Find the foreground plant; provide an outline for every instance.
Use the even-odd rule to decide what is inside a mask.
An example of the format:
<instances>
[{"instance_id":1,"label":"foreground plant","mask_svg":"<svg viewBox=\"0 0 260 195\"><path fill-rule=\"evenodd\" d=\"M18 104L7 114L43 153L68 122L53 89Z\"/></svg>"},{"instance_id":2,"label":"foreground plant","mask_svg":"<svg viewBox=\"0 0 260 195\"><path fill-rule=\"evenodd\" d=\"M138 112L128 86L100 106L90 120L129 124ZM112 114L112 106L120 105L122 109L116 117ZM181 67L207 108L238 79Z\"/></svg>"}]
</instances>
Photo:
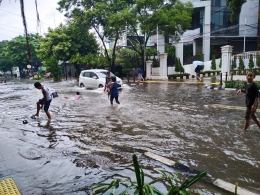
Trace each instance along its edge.
<instances>
[{"instance_id":1,"label":"foreground plant","mask_svg":"<svg viewBox=\"0 0 260 195\"><path fill-rule=\"evenodd\" d=\"M120 184L126 187L125 188L121 193L118 194L123 195L127 195L129 191L130 190L135 190L133 194L138 195L165 195L157 189L150 184L155 183L158 181L164 182L168 182L170 184L170 188L168 190L167 195L189 195L189 191L188 188L205 176L208 174L205 172L201 172L189 180L186 180L181 186L180 183L182 182L181 175L177 173L173 173L167 174L163 171L160 171L162 175L160 178L154 180L149 183L145 183L144 180L144 173L141 167L138 162L137 157L134 153L133 156L133 164L136 177L136 182L131 181L131 179L122 180L118 179L114 179L112 182L108 183L101 183L94 186L93 185L93 190L95 190L93 194L103 194L106 192L110 191L109 195L110 194L115 194L116 189L118 188Z\"/></svg>"}]
</instances>

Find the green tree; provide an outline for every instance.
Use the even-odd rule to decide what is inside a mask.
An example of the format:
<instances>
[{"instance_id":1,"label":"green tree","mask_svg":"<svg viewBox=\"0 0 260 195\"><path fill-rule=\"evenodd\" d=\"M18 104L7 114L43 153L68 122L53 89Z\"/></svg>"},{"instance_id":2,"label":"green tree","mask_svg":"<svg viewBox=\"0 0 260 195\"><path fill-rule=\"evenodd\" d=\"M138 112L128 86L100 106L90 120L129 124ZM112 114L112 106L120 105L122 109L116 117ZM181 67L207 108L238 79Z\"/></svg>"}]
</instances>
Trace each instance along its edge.
<instances>
[{"instance_id":1,"label":"green tree","mask_svg":"<svg viewBox=\"0 0 260 195\"><path fill-rule=\"evenodd\" d=\"M222 56L220 59L219 68L223 67L222 66Z\"/></svg>"},{"instance_id":2,"label":"green tree","mask_svg":"<svg viewBox=\"0 0 260 195\"><path fill-rule=\"evenodd\" d=\"M124 20L125 14L123 11L126 6L128 2L126 1L121 1L113 0L108 2L104 0L90 1L85 1L63 0L58 1L60 11L66 10L67 13L64 15L71 19L72 18L75 20L79 20L86 24L91 26L95 31L98 37L101 41L104 49L104 53L111 68L114 73L115 68L116 50L116 46L119 38L125 30L126 25ZM110 54L107 47L107 41L113 42L112 52Z\"/></svg>"},{"instance_id":3,"label":"green tree","mask_svg":"<svg viewBox=\"0 0 260 195\"><path fill-rule=\"evenodd\" d=\"M175 72L180 72L180 67L179 60L176 56L175 61Z\"/></svg>"},{"instance_id":4,"label":"green tree","mask_svg":"<svg viewBox=\"0 0 260 195\"><path fill-rule=\"evenodd\" d=\"M87 26L81 25L78 23L69 22L68 26L61 25L55 29L49 28L46 37L41 37L40 42L41 47L37 50L37 54L44 63L48 70L57 71L57 73L52 71L52 74L58 74L60 70L57 66L59 61L64 62L68 61L74 65L77 74L79 74L81 70L80 69L80 64L88 64L96 66L98 62L98 46L94 37L94 35L88 32L89 27ZM57 75L54 80L58 80L60 79Z\"/></svg>"},{"instance_id":5,"label":"green tree","mask_svg":"<svg viewBox=\"0 0 260 195\"><path fill-rule=\"evenodd\" d=\"M257 53L256 58L256 64L259 69L260 67L260 57L259 53Z\"/></svg>"},{"instance_id":6,"label":"green tree","mask_svg":"<svg viewBox=\"0 0 260 195\"><path fill-rule=\"evenodd\" d=\"M137 51L137 47L141 48L140 49L139 55L142 56L145 48L150 37L156 34L158 28L158 33L163 35L167 38L171 38L178 41L180 36L190 27L191 19L193 8L191 3L182 3L178 1L171 1L167 4L164 4L164 1L158 0L154 1L136 1L136 5L128 12L130 16L126 19L130 19L126 22L129 24L129 31L128 35L136 36L138 41L134 43L131 41L133 48ZM137 30L140 29L141 33Z\"/></svg>"},{"instance_id":7,"label":"green tree","mask_svg":"<svg viewBox=\"0 0 260 195\"><path fill-rule=\"evenodd\" d=\"M166 4L162 0L146 1L123 1L113 0L109 2L105 0L89 1L84 1L80 2L72 0L59 0L59 11L66 10L68 17L83 16L85 21L90 24L95 31L102 42L107 57L113 72L115 59L115 51L118 39L125 34L129 36L135 36L136 40L129 40L129 41L133 48L140 56L144 66L144 60L145 48L150 37L151 36L156 34L156 29L157 25L160 33L164 34L165 37L170 37L178 40L179 38L190 26L193 8L191 3L182 3L178 1L171 1ZM113 40L113 51L111 57L108 54L105 42L107 39ZM102 32L99 28L102 27Z\"/></svg>"},{"instance_id":8,"label":"green tree","mask_svg":"<svg viewBox=\"0 0 260 195\"><path fill-rule=\"evenodd\" d=\"M140 58L139 57L138 53L133 50L125 48L121 48L117 53L116 63L117 65L121 65L123 67L123 71L125 74L129 73L130 70L137 67L138 66L140 66L141 62Z\"/></svg>"},{"instance_id":9,"label":"green tree","mask_svg":"<svg viewBox=\"0 0 260 195\"><path fill-rule=\"evenodd\" d=\"M175 46L169 45L171 44L166 44L165 47L165 51L169 57L174 58L175 56Z\"/></svg>"},{"instance_id":10,"label":"green tree","mask_svg":"<svg viewBox=\"0 0 260 195\"><path fill-rule=\"evenodd\" d=\"M238 68L240 71L245 69L244 61L243 60L241 55L239 58L239 64Z\"/></svg>"},{"instance_id":11,"label":"green tree","mask_svg":"<svg viewBox=\"0 0 260 195\"><path fill-rule=\"evenodd\" d=\"M198 53L198 60L201 61L202 61L202 54L200 53Z\"/></svg>"},{"instance_id":12,"label":"green tree","mask_svg":"<svg viewBox=\"0 0 260 195\"><path fill-rule=\"evenodd\" d=\"M180 58L178 58L179 67L179 71L182 73L184 73L185 70L181 63Z\"/></svg>"},{"instance_id":13,"label":"green tree","mask_svg":"<svg viewBox=\"0 0 260 195\"><path fill-rule=\"evenodd\" d=\"M230 20L233 21L235 20L240 13L241 11L242 5L248 0L226 0L228 4L229 9L233 10L232 11L231 17Z\"/></svg>"},{"instance_id":14,"label":"green tree","mask_svg":"<svg viewBox=\"0 0 260 195\"><path fill-rule=\"evenodd\" d=\"M212 70L216 70L216 61L215 56L214 54L211 62L211 68Z\"/></svg>"},{"instance_id":15,"label":"green tree","mask_svg":"<svg viewBox=\"0 0 260 195\"><path fill-rule=\"evenodd\" d=\"M231 67L233 70L237 68L237 57L235 55L233 58Z\"/></svg>"},{"instance_id":16,"label":"green tree","mask_svg":"<svg viewBox=\"0 0 260 195\"><path fill-rule=\"evenodd\" d=\"M19 36L9 41L5 42L4 46L1 50L1 58L4 59L6 68L11 71L13 67L19 67L20 73L23 69L27 69L26 65L30 64L33 66L40 65L41 62L35 54L35 50L40 47L39 46L39 39L37 34L29 34L28 37L30 49L32 56L31 55L32 62L28 62L27 51L27 42L25 37L23 36Z\"/></svg>"},{"instance_id":17,"label":"green tree","mask_svg":"<svg viewBox=\"0 0 260 195\"><path fill-rule=\"evenodd\" d=\"M9 71L7 70L12 71L12 66L13 68L11 61L10 63L10 59L5 55L7 54L6 50L7 42L9 41L4 41L0 42L0 70L4 72Z\"/></svg>"},{"instance_id":18,"label":"green tree","mask_svg":"<svg viewBox=\"0 0 260 195\"><path fill-rule=\"evenodd\" d=\"M253 56L254 55L250 54L249 63L248 65L249 69L253 69L254 67Z\"/></svg>"}]
</instances>

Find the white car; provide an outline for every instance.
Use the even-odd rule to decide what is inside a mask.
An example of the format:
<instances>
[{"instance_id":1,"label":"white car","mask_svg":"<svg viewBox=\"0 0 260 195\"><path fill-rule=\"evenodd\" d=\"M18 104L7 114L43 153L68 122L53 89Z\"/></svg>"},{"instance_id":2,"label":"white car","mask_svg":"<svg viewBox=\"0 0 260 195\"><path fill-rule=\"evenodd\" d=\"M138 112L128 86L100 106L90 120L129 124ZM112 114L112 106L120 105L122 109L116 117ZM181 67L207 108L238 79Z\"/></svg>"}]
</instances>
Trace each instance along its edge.
<instances>
[{"instance_id":1,"label":"white car","mask_svg":"<svg viewBox=\"0 0 260 195\"><path fill-rule=\"evenodd\" d=\"M81 71L80 75L79 76L79 86L82 87L95 89L96 88L101 88L105 86L106 78L108 70L102 69L88 69L90 70L85 70ZM111 71L111 76L114 77L116 77L116 81L118 83L118 87L120 88L124 85L123 84L122 80L118 77L117 78Z\"/></svg>"}]
</instances>

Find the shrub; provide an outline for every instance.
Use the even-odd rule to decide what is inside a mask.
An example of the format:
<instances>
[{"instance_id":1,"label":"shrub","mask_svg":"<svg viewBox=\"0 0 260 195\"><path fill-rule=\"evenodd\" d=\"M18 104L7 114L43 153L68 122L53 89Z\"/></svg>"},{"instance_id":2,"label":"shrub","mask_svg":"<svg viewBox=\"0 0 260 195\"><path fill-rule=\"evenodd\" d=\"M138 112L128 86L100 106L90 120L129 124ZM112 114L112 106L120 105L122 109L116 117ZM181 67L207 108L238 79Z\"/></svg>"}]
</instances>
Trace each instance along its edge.
<instances>
[{"instance_id":1,"label":"shrub","mask_svg":"<svg viewBox=\"0 0 260 195\"><path fill-rule=\"evenodd\" d=\"M179 72L184 73L185 69L184 71L184 68L181 63L180 58L178 59L179 63Z\"/></svg>"},{"instance_id":2,"label":"shrub","mask_svg":"<svg viewBox=\"0 0 260 195\"><path fill-rule=\"evenodd\" d=\"M260 57L259 53L257 53L256 58L256 64L259 69L260 67Z\"/></svg>"},{"instance_id":3,"label":"shrub","mask_svg":"<svg viewBox=\"0 0 260 195\"><path fill-rule=\"evenodd\" d=\"M249 63L248 65L249 69L253 69L254 67L253 56L254 55L250 54Z\"/></svg>"},{"instance_id":4,"label":"shrub","mask_svg":"<svg viewBox=\"0 0 260 195\"><path fill-rule=\"evenodd\" d=\"M235 55L233 58L231 67L233 70L237 68L236 59L237 59Z\"/></svg>"},{"instance_id":5,"label":"shrub","mask_svg":"<svg viewBox=\"0 0 260 195\"><path fill-rule=\"evenodd\" d=\"M175 62L175 72L180 72L179 63L179 61L177 57L175 59L176 64Z\"/></svg>"},{"instance_id":6,"label":"shrub","mask_svg":"<svg viewBox=\"0 0 260 195\"><path fill-rule=\"evenodd\" d=\"M227 81L226 84L226 86L224 87L229 88L244 89L245 87L246 82L240 81ZM259 89L260 87L260 81L255 81L256 84Z\"/></svg>"},{"instance_id":7,"label":"shrub","mask_svg":"<svg viewBox=\"0 0 260 195\"><path fill-rule=\"evenodd\" d=\"M243 60L241 55L239 58L239 64L238 68L240 71L245 69L244 61Z\"/></svg>"},{"instance_id":8,"label":"shrub","mask_svg":"<svg viewBox=\"0 0 260 195\"><path fill-rule=\"evenodd\" d=\"M215 56L214 54L211 62L211 68L212 70L216 70L216 61Z\"/></svg>"},{"instance_id":9,"label":"shrub","mask_svg":"<svg viewBox=\"0 0 260 195\"><path fill-rule=\"evenodd\" d=\"M94 186L93 187L93 188L95 192L92 194L104 194L105 192L112 191L108 194L115 194L115 190L118 188L120 184L124 186L125 186L125 190L120 193L116 193L116 194L127 195L129 190L134 190L133 194L138 195L163 195L163 193L161 192L153 186L151 185L157 181L164 181L168 183L169 185L169 190L167 194L172 195L189 195L190 193L191 192L187 189L202 178L208 174L205 172L201 172L189 180L187 180L182 184L180 186L180 184L182 180L180 174L176 173L172 174L167 174L163 171L162 170L160 171L162 176L159 178L155 180L148 183L145 182L144 177L145 175L141 167L138 162L137 157L134 153L133 155L133 164L134 170L136 177L136 182L131 181L131 179L122 180L118 179L114 179L111 183L101 183Z\"/></svg>"}]
</instances>

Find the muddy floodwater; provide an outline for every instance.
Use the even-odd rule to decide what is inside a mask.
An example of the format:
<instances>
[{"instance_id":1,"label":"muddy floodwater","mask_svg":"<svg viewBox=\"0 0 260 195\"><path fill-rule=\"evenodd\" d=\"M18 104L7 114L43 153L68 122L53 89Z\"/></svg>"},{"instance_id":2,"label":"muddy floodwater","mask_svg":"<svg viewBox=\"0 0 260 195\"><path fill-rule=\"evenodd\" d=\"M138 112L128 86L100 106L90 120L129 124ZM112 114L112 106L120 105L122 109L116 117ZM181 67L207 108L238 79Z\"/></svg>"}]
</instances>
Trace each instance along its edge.
<instances>
[{"instance_id":1,"label":"muddy floodwater","mask_svg":"<svg viewBox=\"0 0 260 195\"><path fill-rule=\"evenodd\" d=\"M208 172L208 180L214 181L218 178L233 184L237 182L240 186L260 195L260 131L256 124L252 121L248 131L243 131L245 106L244 99L244 94L237 96L235 90L213 90L203 87L206 84L184 83L153 82L141 84L126 84L120 92L119 97L120 105L111 106L106 95L102 89L91 90L79 88L75 80L59 82L43 81L43 85L51 90L58 92L59 97L53 99L49 110L53 119L49 122L44 112L40 110L40 117L36 119L30 119L31 115L36 113L36 101L42 97L41 91L34 88L33 81L23 80L12 80L0 85L0 134L1 138L0 149L0 179L12 177L23 195L58 194L92 194L92 185L106 181L114 176L123 178L133 177L132 154L136 153L141 165L143 165L149 179L159 176L157 171L161 169L171 172L178 171L184 172L192 170ZM180 165L187 168L180 170L150 159L142 154L148 151L175 161ZM78 90L84 98L78 101L73 100ZM23 124L23 120L27 120L28 124Z\"/></svg>"}]
</instances>

